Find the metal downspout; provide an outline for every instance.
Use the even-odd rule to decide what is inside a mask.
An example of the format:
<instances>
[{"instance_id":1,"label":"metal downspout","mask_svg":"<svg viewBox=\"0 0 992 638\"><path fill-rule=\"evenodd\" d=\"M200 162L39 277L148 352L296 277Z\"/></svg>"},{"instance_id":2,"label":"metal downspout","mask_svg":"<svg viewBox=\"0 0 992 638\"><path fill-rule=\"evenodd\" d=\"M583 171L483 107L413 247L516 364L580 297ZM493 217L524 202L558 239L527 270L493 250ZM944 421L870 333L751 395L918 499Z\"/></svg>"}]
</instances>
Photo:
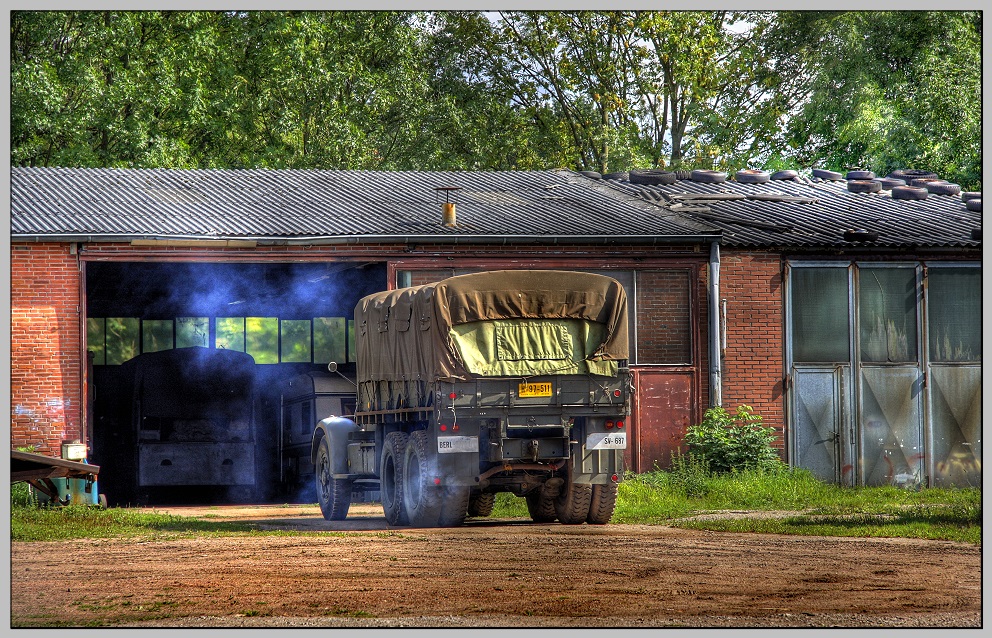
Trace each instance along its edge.
<instances>
[{"instance_id":1,"label":"metal downspout","mask_svg":"<svg viewBox=\"0 0 992 638\"><path fill-rule=\"evenodd\" d=\"M720 342L720 314L719 310L720 298L719 278L720 266L720 252L718 242L711 242L710 247L708 299L709 373L709 407L722 407L722 367Z\"/></svg>"}]
</instances>

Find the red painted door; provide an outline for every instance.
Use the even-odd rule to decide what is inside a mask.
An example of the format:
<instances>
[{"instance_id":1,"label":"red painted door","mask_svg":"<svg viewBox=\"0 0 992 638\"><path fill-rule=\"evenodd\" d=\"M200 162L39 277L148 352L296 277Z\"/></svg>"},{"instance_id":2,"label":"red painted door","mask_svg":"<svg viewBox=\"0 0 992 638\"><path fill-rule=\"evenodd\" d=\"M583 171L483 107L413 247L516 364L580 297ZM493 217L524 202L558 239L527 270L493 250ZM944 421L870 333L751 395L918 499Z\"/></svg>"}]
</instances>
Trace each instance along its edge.
<instances>
[{"instance_id":1,"label":"red painted door","mask_svg":"<svg viewBox=\"0 0 992 638\"><path fill-rule=\"evenodd\" d=\"M671 463L672 455L680 448L687 428L694 423L695 371L651 368L633 368L635 390L631 429L631 442L624 457L629 470L639 473L650 471L656 467L667 470Z\"/></svg>"}]
</instances>

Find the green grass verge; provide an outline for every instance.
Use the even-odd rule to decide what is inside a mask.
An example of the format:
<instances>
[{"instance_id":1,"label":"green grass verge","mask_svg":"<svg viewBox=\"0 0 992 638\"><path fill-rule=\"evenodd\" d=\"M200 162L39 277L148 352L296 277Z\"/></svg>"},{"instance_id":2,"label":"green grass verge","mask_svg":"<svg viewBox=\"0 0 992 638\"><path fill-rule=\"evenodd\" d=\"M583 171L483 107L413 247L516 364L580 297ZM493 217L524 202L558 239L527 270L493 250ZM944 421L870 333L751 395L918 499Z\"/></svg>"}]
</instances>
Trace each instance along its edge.
<instances>
[{"instance_id":1,"label":"green grass verge","mask_svg":"<svg viewBox=\"0 0 992 638\"><path fill-rule=\"evenodd\" d=\"M850 488L822 483L805 470L758 471L713 477L690 467L680 472L653 472L629 476L620 485L612 523L655 524L719 531L866 537L901 537L953 541L981 544L982 514L980 488L907 490L891 487L868 487ZM141 538L164 539L209 535L304 535L313 532L260 530L256 524L214 521L205 518L191 518L139 509L117 508L103 509L79 506L47 508L24 501L12 488L11 541L57 541L84 538ZM529 518L524 498L499 493L492 516L496 518ZM692 518L697 514L730 510L759 511L778 510L796 513L775 518L743 517L715 520ZM363 532L318 532L350 537ZM401 535L392 531L381 534L393 536Z\"/></svg>"}]
</instances>

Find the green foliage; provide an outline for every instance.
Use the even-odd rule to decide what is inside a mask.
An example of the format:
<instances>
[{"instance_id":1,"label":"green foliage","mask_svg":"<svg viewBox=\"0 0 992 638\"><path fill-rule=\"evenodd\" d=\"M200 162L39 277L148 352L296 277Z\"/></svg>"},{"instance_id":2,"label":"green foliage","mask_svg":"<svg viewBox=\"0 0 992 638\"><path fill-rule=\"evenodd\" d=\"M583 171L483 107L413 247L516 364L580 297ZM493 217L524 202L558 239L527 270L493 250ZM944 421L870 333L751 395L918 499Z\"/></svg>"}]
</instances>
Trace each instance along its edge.
<instances>
[{"instance_id":1,"label":"green foliage","mask_svg":"<svg viewBox=\"0 0 992 638\"><path fill-rule=\"evenodd\" d=\"M760 415L754 414L750 406L740 405L733 416L722 407L715 407L707 410L701 423L687 429L685 442L689 449L689 455L699 458L711 472L719 474L755 469L774 470L783 465L772 445L776 437L773 428L764 426Z\"/></svg>"},{"instance_id":2,"label":"green foliage","mask_svg":"<svg viewBox=\"0 0 992 638\"><path fill-rule=\"evenodd\" d=\"M702 11L117 11L11 11L11 164L17 166L418 170L489 170L569 168L615 172L640 167L741 169L861 166L882 175L895 168L925 168L974 191L981 187L981 13L961 11L740 12Z\"/></svg>"},{"instance_id":3,"label":"green foliage","mask_svg":"<svg viewBox=\"0 0 992 638\"><path fill-rule=\"evenodd\" d=\"M897 168L920 168L936 172L943 178L961 184L963 190L981 190L981 69L981 13L964 11L855 11L847 12L782 12L767 34L767 46L781 56L797 59L809 80L809 96L787 124L785 144L804 165L818 164L841 171L854 166L872 170L881 176Z\"/></svg>"}]
</instances>

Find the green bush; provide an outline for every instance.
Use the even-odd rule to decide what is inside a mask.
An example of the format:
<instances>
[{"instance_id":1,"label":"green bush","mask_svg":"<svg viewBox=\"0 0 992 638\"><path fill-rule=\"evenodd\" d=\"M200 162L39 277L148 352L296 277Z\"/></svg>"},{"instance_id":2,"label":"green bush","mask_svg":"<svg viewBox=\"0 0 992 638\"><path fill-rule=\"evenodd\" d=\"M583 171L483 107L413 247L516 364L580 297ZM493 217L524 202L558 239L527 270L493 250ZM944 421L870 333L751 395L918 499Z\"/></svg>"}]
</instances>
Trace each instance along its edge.
<instances>
[{"instance_id":1,"label":"green bush","mask_svg":"<svg viewBox=\"0 0 992 638\"><path fill-rule=\"evenodd\" d=\"M783 464L772 444L776 437L773 428L762 425L762 416L753 413L751 406L741 405L733 415L721 407L714 407L707 410L701 423L687 429L685 440L689 450L689 455L702 460L711 474L723 474L751 470L775 470Z\"/></svg>"},{"instance_id":2,"label":"green bush","mask_svg":"<svg viewBox=\"0 0 992 638\"><path fill-rule=\"evenodd\" d=\"M692 498L705 496L709 491L708 481L712 475L705 459L698 455L677 453L673 456L669 474L671 485L680 491L688 498Z\"/></svg>"}]
</instances>

